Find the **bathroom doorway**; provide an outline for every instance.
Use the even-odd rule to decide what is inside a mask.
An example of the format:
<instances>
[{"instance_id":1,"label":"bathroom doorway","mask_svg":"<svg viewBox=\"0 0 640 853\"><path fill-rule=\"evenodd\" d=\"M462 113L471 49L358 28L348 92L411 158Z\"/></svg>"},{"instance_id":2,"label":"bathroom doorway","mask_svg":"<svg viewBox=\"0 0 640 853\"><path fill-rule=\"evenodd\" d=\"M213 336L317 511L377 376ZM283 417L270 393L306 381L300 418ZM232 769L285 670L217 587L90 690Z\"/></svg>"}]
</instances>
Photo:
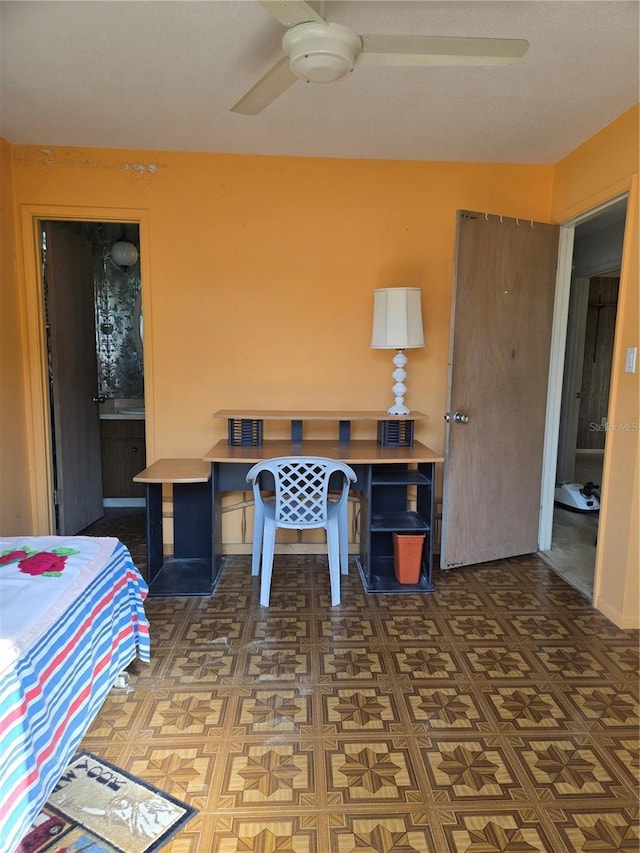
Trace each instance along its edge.
<instances>
[{"instance_id":1,"label":"bathroom doorway","mask_svg":"<svg viewBox=\"0 0 640 853\"><path fill-rule=\"evenodd\" d=\"M142 488L131 482L131 475L144 467L144 377L138 223L131 223L40 220L44 320L48 367L50 443L54 525L57 535L73 535L101 517L110 500L116 474L125 482L125 499L144 505ZM123 448L132 458L126 461L117 449Z\"/></svg>"}]
</instances>

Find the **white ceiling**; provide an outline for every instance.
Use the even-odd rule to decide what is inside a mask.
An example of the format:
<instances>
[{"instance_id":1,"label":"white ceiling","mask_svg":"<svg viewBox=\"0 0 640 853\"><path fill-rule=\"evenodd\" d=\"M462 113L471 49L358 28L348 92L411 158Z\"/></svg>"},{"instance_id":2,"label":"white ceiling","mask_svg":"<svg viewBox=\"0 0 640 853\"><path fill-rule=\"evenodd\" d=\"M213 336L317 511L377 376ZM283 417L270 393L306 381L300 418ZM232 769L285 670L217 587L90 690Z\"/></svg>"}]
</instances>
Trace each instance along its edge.
<instances>
[{"instance_id":1,"label":"white ceiling","mask_svg":"<svg viewBox=\"0 0 640 853\"><path fill-rule=\"evenodd\" d=\"M258 116L231 114L230 109L280 56L283 27L254 0L68 2L19 0L0 3L1 48L0 133L9 143L187 151L280 154L311 156L486 162L554 163L639 100L639 0L506 0L502 2L444 0L357 0L326 2L325 16L362 34L406 34L524 38L530 42L529 52L513 65L488 67L358 67L348 79L332 84L297 83Z\"/></svg>"}]
</instances>

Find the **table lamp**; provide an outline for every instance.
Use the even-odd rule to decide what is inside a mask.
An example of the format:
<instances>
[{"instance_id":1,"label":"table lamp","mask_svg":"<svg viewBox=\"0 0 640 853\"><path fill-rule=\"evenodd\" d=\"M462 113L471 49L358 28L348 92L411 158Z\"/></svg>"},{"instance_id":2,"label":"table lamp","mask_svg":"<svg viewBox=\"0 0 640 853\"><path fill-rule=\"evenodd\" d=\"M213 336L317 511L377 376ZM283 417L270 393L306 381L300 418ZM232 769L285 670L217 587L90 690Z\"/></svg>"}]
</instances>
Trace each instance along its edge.
<instances>
[{"instance_id":1,"label":"table lamp","mask_svg":"<svg viewBox=\"0 0 640 853\"><path fill-rule=\"evenodd\" d=\"M395 368L392 374L395 383L392 388L395 398L395 404L388 409L388 415L407 415L412 411L403 403L407 388L404 382L407 375L405 368L408 360L404 353L404 349L421 347L425 345L423 332L421 302L421 289L414 287L395 287L374 290L374 308L372 342L370 347L375 348L397 349L393 361Z\"/></svg>"}]
</instances>

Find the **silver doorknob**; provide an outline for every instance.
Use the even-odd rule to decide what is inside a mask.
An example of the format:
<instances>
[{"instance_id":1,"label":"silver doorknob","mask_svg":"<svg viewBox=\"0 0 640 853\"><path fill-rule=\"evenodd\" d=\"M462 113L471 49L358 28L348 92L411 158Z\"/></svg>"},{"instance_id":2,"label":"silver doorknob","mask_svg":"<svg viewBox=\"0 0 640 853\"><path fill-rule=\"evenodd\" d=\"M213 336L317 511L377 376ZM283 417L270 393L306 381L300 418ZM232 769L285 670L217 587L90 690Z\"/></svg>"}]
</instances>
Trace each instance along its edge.
<instances>
[{"instance_id":1,"label":"silver doorknob","mask_svg":"<svg viewBox=\"0 0 640 853\"><path fill-rule=\"evenodd\" d=\"M463 424L469 422L469 415L456 411L453 415L448 412L444 415L444 418L447 423L453 422L454 423L459 423Z\"/></svg>"}]
</instances>

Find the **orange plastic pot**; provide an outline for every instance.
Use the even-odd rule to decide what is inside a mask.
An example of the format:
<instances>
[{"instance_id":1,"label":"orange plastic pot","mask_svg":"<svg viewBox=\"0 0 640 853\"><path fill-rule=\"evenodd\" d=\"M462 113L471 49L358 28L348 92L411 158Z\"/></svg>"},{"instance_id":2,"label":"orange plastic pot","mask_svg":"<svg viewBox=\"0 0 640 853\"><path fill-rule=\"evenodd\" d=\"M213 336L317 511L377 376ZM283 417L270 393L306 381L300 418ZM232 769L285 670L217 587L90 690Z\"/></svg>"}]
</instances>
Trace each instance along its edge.
<instances>
[{"instance_id":1,"label":"orange plastic pot","mask_svg":"<svg viewBox=\"0 0 640 853\"><path fill-rule=\"evenodd\" d=\"M400 534L393 532L394 560L394 569L397 580L403 584L417 584L419 580L421 567L425 534Z\"/></svg>"}]
</instances>

